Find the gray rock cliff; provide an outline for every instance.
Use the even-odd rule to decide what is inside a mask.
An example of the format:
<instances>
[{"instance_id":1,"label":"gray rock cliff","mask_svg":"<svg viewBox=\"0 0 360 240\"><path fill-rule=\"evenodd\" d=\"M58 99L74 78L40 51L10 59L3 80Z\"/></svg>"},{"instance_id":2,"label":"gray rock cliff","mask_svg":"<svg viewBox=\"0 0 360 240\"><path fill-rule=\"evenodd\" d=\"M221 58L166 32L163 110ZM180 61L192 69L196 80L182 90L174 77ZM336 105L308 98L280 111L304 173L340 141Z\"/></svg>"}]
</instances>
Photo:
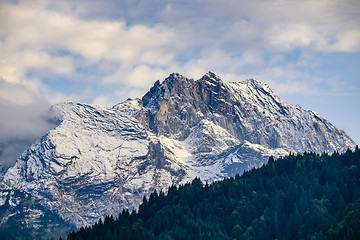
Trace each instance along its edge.
<instances>
[{"instance_id":1,"label":"gray rock cliff","mask_svg":"<svg viewBox=\"0 0 360 240\"><path fill-rule=\"evenodd\" d=\"M213 72L209 72L198 80L190 79L176 73L172 74L161 83L157 81L151 89L140 99L129 99L109 109L78 103L64 103L53 106L52 110L58 121L58 126L46 134L23 153L14 166L5 173L1 182L0 204L9 206L9 210L2 214L2 222L7 221L16 205L21 203L21 199L9 205L9 191L16 190L24 192L46 209L57 214L66 221L78 227L91 224L107 214L117 215L123 208L136 209L144 196L155 189L165 191L171 185L184 183L198 176L204 181L215 181L264 164L270 156L278 157L293 152L310 151L320 153L325 152L344 151L348 148L354 148L355 144L350 137L314 112L284 102L264 83L253 78L242 82L227 82Z\"/></svg>"}]
</instances>

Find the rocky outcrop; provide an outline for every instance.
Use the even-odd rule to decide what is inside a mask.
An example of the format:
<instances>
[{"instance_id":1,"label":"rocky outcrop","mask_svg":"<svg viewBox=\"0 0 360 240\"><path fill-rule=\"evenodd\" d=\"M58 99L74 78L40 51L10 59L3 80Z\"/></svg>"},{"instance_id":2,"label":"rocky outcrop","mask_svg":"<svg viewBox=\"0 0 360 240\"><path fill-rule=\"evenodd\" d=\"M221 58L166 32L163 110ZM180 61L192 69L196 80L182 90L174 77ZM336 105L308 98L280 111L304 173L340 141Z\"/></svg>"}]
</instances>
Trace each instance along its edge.
<instances>
[{"instance_id":1,"label":"rocky outcrop","mask_svg":"<svg viewBox=\"0 0 360 240\"><path fill-rule=\"evenodd\" d=\"M171 185L184 183L196 177L209 182L233 175L261 165L266 162L269 156L277 157L288 153L309 151L321 153L337 151L341 152L349 148L354 148L355 144L347 135L314 112L284 102L264 83L255 79L251 79L241 82L227 82L214 73L210 72L198 80L189 79L177 73L172 74L161 83L157 81L151 89L140 99L129 99L109 109L78 103L67 103L55 105L52 109L59 125L40 139L24 152L15 165L6 172L1 182L1 188L6 192L16 190L27 193L48 211L55 213L68 222L76 226L89 225L108 214L117 215L123 208L136 209L143 197L155 189L165 191ZM5 195L0 195L0 204L6 202ZM18 214L9 210L7 215Z\"/></svg>"}]
</instances>

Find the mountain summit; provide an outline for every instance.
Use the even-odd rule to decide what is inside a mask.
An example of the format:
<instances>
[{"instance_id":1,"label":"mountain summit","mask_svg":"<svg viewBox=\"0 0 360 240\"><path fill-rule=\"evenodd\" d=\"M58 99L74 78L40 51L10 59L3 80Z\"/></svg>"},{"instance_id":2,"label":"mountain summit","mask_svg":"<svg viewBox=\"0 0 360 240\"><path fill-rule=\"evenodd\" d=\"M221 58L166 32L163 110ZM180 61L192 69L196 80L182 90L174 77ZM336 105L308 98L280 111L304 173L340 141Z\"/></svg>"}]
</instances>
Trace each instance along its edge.
<instances>
[{"instance_id":1,"label":"mountain summit","mask_svg":"<svg viewBox=\"0 0 360 240\"><path fill-rule=\"evenodd\" d=\"M3 223L19 214L14 210L19 205L26 209L24 214L28 224L39 223L41 217L48 211L58 214L61 218L77 227L93 223L107 214L117 215L123 208L136 209L144 196L157 189L165 191L170 185L185 183L198 176L204 181L215 181L261 165L266 162L269 156L277 157L293 152L342 152L348 148L354 148L355 144L350 137L314 112L282 101L265 83L255 79L251 79L241 82L227 82L213 72L209 72L200 79L194 80L177 73L170 74L163 82L157 81L151 89L140 99L129 99L108 109L79 103L65 103L52 106L52 112L57 116L59 124L31 146L3 176L1 188L0 203L9 208L1 213ZM37 205L26 205L24 198L14 196L14 191L19 191L30 197Z\"/></svg>"},{"instance_id":2,"label":"mountain summit","mask_svg":"<svg viewBox=\"0 0 360 240\"><path fill-rule=\"evenodd\" d=\"M213 72L209 72L200 79L195 81L178 74L171 74L161 85L158 81L142 99L142 103L144 110L139 118L145 127L157 134L180 140L186 139L191 132L191 128L205 120L209 121L219 127L223 128L240 142L246 141L254 144L258 144L272 149L281 148L287 151L301 152L305 151L326 152L341 151L354 144L351 139L313 111L305 110L298 106L294 106L280 100L265 83L255 79L250 79L243 82L232 83L223 80Z\"/></svg>"}]
</instances>

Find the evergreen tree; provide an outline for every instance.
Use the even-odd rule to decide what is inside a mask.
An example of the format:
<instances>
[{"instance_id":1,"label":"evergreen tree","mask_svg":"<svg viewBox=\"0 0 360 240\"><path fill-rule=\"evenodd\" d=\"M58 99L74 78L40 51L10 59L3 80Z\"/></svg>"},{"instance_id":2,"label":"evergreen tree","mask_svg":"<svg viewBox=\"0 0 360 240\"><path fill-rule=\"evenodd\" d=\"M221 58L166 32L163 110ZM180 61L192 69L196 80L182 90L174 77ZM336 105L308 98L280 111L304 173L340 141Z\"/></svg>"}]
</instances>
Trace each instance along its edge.
<instances>
[{"instance_id":1,"label":"evergreen tree","mask_svg":"<svg viewBox=\"0 0 360 240\"><path fill-rule=\"evenodd\" d=\"M109 216L90 227L82 228L77 232L70 233L67 240L94 239L108 239L112 240L126 239L255 239L360 239L360 152L357 147L354 152L348 150L344 154L334 153L333 155L308 153L301 155L292 155L275 160L271 157L265 166L245 172L242 176L237 175L233 178L229 178L210 184L203 184L199 178L195 178L191 183L170 187L166 194L154 191L147 200L145 196L138 212L131 212L124 209L117 219Z\"/></svg>"}]
</instances>

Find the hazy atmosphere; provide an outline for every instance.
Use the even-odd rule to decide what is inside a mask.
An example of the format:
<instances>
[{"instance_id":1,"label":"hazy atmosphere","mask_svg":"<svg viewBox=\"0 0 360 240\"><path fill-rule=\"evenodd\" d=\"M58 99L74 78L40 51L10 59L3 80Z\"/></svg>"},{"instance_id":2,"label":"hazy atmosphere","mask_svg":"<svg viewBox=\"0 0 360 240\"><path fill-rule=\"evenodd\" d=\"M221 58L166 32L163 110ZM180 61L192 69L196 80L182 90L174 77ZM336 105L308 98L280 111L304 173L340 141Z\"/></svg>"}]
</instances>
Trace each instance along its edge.
<instances>
[{"instance_id":1,"label":"hazy atmosphere","mask_svg":"<svg viewBox=\"0 0 360 240\"><path fill-rule=\"evenodd\" d=\"M85 1L37 1L27 0L23 1L0 1L0 158L4 168L11 166L24 149L53 127L48 115L48 109L53 104L66 101L80 102L109 107L130 97L142 97L158 78L162 80L173 72L179 72L187 77L197 79L210 70L214 71L227 81L240 81L253 77L267 83L278 96L292 104L298 104L304 108L314 110L337 127L344 130L356 143L360 144L360 76L360 0L283 1L279 0L232 1L201 0L185 1Z\"/></svg>"}]
</instances>

